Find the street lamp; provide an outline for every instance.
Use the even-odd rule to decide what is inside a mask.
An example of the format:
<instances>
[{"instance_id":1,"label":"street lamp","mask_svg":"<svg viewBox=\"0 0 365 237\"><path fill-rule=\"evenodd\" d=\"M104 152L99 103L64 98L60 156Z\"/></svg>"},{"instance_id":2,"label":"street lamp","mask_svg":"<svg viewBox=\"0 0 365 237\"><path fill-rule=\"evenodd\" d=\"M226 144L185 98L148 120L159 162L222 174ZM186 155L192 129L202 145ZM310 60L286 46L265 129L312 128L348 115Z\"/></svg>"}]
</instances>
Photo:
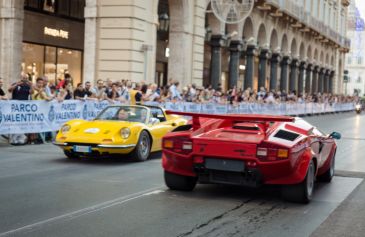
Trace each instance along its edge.
<instances>
[{"instance_id":1,"label":"street lamp","mask_svg":"<svg viewBox=\"0 0 365 237\"><path fill-rule=\"evenodd\" d=\"M159 16L159 25L158 30L162 32L168 32L169 28L169 17L167 13L164 13Z\"/></svg>"}]
</instances>

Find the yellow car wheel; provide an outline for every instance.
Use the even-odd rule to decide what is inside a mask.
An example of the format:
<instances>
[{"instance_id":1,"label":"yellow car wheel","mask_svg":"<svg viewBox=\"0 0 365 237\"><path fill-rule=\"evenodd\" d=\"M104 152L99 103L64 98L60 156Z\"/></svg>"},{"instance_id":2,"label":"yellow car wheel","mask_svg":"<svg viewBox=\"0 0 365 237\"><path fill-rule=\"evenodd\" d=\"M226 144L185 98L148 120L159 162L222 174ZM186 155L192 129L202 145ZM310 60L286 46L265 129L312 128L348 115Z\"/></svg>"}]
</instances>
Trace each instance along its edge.
<instances>
[{"instance_id":1,"label":"yellow car wheel","mask_svg":"<svg viewBox=\"0 0 365 237\"><path fill-rule=\"evenodd\" d=\"M143 161L147 160L150 154L151 146L151 140L149 134L146 132L148 131L143 130L140 135L138 142L135 149L134 149L132 153L133 157L134 158L138 161Z\"/></svg>"}]
</instances>

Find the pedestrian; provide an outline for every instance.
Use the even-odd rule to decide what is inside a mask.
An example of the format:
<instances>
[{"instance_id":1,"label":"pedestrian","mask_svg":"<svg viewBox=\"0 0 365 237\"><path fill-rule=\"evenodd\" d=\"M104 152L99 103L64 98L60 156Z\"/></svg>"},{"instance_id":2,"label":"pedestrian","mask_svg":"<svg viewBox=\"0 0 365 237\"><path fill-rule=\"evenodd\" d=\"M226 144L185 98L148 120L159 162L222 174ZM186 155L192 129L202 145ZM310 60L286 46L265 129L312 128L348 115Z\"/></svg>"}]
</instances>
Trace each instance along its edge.
<instances>
[{"instance_id":1,"label":"pedestrian","mask_svg":"<svg viewBox=\"0 0 365 237\"><path fill-rule=\"evenodd\" d=\"M91 86L91 83L88 81L85 82L85 87L84 91L85 95L84 94L85 99L96 98L96 97L93 93Z\"/></svg>"},{"instance_id":2,"label":"pedestrian","mask_svg":"<svg viewBox=\"0 0 365 237\"><path fill-rule=\"evenodd\" d=\"M142 103L142 97L143 97L141 89L141 85L138 83L137 83L135 88L134 91L135 95L134 93L135 104L137 105L141 105Z\"/></svg>"},{"instance_id":3,"label":"pedestrian","mask_svg":"<svg viewBox=\"0 0 365 237\"><path fill-rule=\"evenodd\" d=\"M57 97L58 101L61 102L65 100L70 100L74 98L73 93L72 86L71 82L66 82L62 88L60 90Z\"/></svg>"},{"instance_id":4,"label":"pedestrian","mask_svg":"<svg viewBox=\"0 0 365 237\"><path fill-rule=\"evenodd\" d=\"M106 96L107 96L107 100L111 103L114 103L114 101L117 101L119 97L118 88L118 87L117 83L113 83L110 91L109 89L108 92Z\"/></svg>"},{"instance_id":5,"label":"pedestrian","mask_svg":"<svg viewBox=\"0 0 365 237\"><path fill-rule=\"evenodd\" d=\"M12 84L8 91L11 93L12 93L12 99L17 100L30 100L30 96L32 93L32 83L25 74L21 78L21 80L17 82Z\"/></svg>"},{"instance_id":6,"label":"pedestrian","mask_svg":"<svg viewBox=\"0 0 365 237\"><path fill-rule=\"evenodd\" d=\"M49 101L53 99L52 97L48 97L45 91L44 84L44 79L40 77L36 79L36 83L33 87L32 100L44 100ZM40 144L41 144L45 143L46 139L46 133L44 132L40 132L42 133L38 133L30 134L30 139L29 139L31 143Z\"/></svg>"},{"instance_id":7,"label":"pedestrian","mask_svg":"<svg viewBox=\"0 0 365 237\"><path fill-rule=\"evenodd\" d=\"M54 99L56 96L54 88L55 89L54 83L50 83L48 79L48 77L44 76L43 78L44 86L43 84L44 90L45 92L47 97L51 99L50 100ZM52 90L51 88L52 86Z\"/></svg>"},{"instance_id":8,"label":"pedestrian","mask_svg":"<svg viewBox=\"0 0 365 237\"><path fill-rule=\"evenodd\" d=\"M120 101L124 103L129 103L130 98L129 91L124 80L122 80L122 82L120 86L119 97L120 95Z\"/></svg>"},{"instance_id":9,"label":"pedestrian","mask_svg":"<svg viewBox=\"0 0 365 237\"><path fill-rule=\"evenodd\" d=\"M67 83L71 83L72 85L72 78L70 74L69 73L65 73L64 75L64 79L57 84L56 88L58 89L65 88L65 86Z\"/></svg>"},{"instance_id":10,"label":"pedestrian","mask_svg":"<svg viewBox=\"0 0 365 237\"><path fill-rule=\"evenodd\" d=\"M7 98L5 91L2 89L4 82L2 78L0 78L0 100L8 100L8 96Z\"/></svg>"},{"instance_id":11,"label":"pedestrian","mask_svg":"<svg viewBox=\"0 0 365 237\"><path fill-rule=\"evenodd\" d=\"M179 84L179 83L180 82L176 81L170 86L169 90L172 96L172 98L170 99L175 100L182 100L181 94L178 88Z\"/></svg>"},{"instance_id":12,"label":"pedestrian","mask_svg":"<svg viewBox=\"0 0 365 237\"><path fill-rule=\"evenodd\" d=\"M82 83L78 83L76 89L74 91L73 96L74 94L74 99L80 100L84 100L85 95L85 91L83 87Z\"/></svg>"},{"instance_id":13,"label":"pedestrian","mask_svg":"<svg viewBox=\"0 0 365 237\"><path fill-rule=\"evenodd\" d=\"M32 82L31 82L26 74L23 74L18 82L12 84L8 91L10 92L8 93L12 93L12 99L15 100L30 100L30 96L33 92L32 86ZM27 135L25 134L11 134L9 137L10 144L15 145L25 145L28 141L29 140Z\"/></svg>"},{"instance_id":14,"label":"pedestrian","mask_svg":"<svg viewBox=\"0 0 365 237\"><path fill-rule=\"evenodd\" d=\"M100 80L97 80L96 86L93 88L91 90L96 99L100 100L104 100L105 98L105 92L104 81L102 79L98 79Z\"/></svg>"},{"instance_id":15,"label":"pedestrian","mask_svg":"<svg viewBox=\"0 0 365 237\"><path fill-rule=\"evenodd\" d=\"M44 79L40 77L36 79L36 83L33 87L32 100L43 100L50 101L54 98L51 97L48 97L44 87Z\"/></svg>"}]
</instances>

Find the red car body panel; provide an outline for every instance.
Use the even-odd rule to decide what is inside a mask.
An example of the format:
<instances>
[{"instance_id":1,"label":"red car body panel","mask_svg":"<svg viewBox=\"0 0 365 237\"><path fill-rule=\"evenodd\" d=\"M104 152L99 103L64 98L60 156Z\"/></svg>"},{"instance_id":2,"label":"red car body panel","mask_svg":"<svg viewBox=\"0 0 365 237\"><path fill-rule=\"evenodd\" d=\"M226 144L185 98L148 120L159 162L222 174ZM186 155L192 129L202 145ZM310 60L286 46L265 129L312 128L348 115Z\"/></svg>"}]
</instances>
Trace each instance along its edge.
<instances>
[{"instance_id":1,"label":"red car body panel","mask_svg":"<svg viewBox=\"0 0 365 237\"><path fill-rule=\"evenodd\" d=\"M221 115L201 114L167 111L167 113L192 116L192 127L188 130L168 133L163 139L163 145L166 140L170 144L180 144L177 149L163 146L162 164L165 171L185 176L202 177L209 180L212 175L220 175L222 183L230 183L229 176L232 172L223 170L213 171L207 168L209 162L215 161L224 162L244 162L245 179L256 179L257 183L264 184L296 184L304 181L311 159L316 163L316 175L322 174L328 170L335 153L336 145L333 139L315 130L315 127L300 119L284 116L246 115ZM189 150L184 150L184 143ZM283 158L279 158L279 153L283 156ZM229 169L236 169L232 165ZM261 157L262 153L267 155ZM242 180L238 182L245 184ZM279 136L279 132L284 134Z\"/></svg>"}]
</instances>

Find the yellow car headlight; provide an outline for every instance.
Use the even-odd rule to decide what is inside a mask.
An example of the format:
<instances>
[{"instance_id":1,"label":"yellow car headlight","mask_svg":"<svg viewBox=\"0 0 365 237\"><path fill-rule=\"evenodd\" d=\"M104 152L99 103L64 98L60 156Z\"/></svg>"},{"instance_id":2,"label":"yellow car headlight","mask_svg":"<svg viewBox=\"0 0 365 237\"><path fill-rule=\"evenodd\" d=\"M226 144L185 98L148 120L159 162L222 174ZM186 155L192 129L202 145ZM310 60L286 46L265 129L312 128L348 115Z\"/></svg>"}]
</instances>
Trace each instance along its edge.
<instances>
[{"instance_id":1,"label":"yellow car headlight","mask_svg":"<svg viewBox=\"0 0 365 237\"><path fill-rule=\"evenodd\" d=\"M62 132L60 133L64 133L63 134L68 132L69 130L70 132L71 126L66 124L67 125L63 125L60 130Z\"/></svg>"},{"instance_id":2,"label":"yellow car headlight","mask_svg":"<svg viewBox=\"0 0 365 237\"><path fill-rule=\"evenodd\" d=\"M122 138L126 139L130 136L131 132L130 129L125 127L126 128L122 128L120 132Z\"/></svg>"}]
</instances>

